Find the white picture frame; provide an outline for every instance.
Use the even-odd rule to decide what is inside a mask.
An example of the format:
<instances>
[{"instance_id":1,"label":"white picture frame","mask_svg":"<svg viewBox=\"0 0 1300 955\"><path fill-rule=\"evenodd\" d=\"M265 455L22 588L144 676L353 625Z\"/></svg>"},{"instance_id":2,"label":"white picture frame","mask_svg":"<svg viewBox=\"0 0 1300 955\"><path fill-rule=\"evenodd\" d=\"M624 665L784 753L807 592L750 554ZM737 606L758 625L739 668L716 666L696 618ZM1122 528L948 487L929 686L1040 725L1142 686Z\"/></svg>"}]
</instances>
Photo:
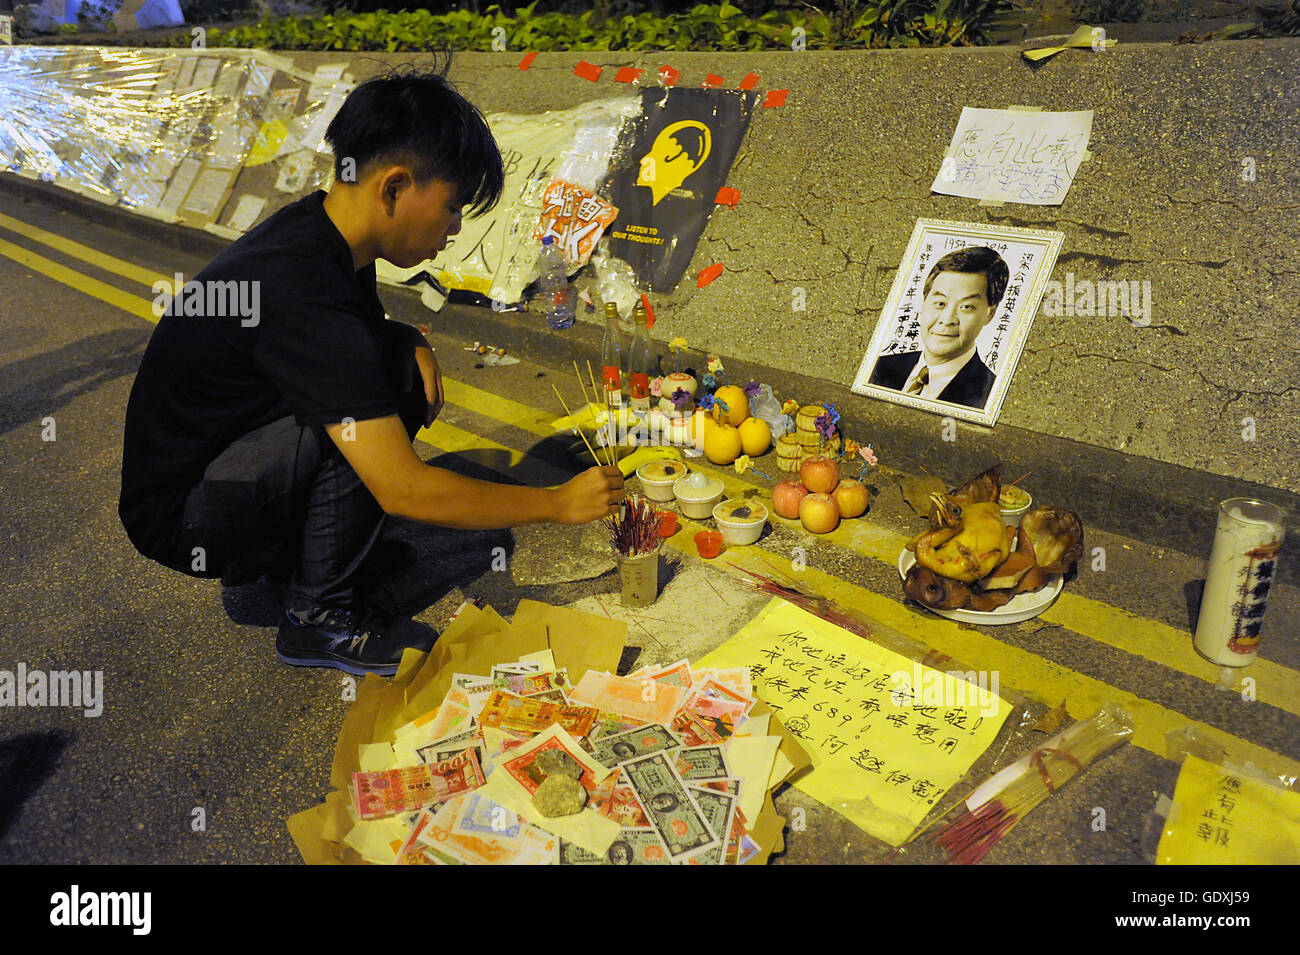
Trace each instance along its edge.
<instances>
[{"instance_id":1,"label":"white picture frame","mask_svg":"<svg viewBox=\"0 0 1300 955\"><path fill-rule=\"evenodd\" d=\"M992 427L996 421L1065 236L1057 231L923 218L918 219L853 384L854 393ZM956 295L945 297L943 290L952 279L937 280L943 271L973 274L962 268L951 268L951 263L981 262L988 268L974 272L984 278L986 306L990 276L1000 272L990 253L979 250L993 250L1006 266L1006 286L984 321L977 295L968 304L955 302ZM935 381L919 385L919 364L929 356L937 371ZM969 337L980 322L973 349L951 357L941 354ZM969 327L958 328L954 313L963 308L973 315ZM942 258L966 250L967 256L949 258L946 268L934 271ZM908 394L909 384L937 394ZM929 301L924 294L928 277L932 281ZM928 349L931 344L941 353L935 358ZM921 327L929 319L929 332Z\"/></svg>"}]
</instances>

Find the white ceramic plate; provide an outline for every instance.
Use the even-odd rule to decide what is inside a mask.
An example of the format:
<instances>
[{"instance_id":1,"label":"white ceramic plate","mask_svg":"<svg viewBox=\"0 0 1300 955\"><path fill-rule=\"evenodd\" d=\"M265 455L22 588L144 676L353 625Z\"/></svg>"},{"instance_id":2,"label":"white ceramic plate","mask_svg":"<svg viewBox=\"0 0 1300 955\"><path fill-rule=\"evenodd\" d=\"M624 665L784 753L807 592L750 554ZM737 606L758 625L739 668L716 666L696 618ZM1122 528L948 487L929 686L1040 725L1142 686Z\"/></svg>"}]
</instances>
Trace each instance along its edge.
<instances>
[{"instance_id":1,"label":"white ceramic plate","mask_svg":"<svg viewBox=\"0 0 1300 955\"><path fill-rule=\"evenodd\" d=\"M1052 604L1063 588L1063 577L1057 574L1053 581L1037 591L1018 595L1001 607L992 611L977 611L966 609L948 610L929 608L932 612L946 618L971 624L1000 625L1019 623L1039 615ZM901 578L905 578L908 571L916 562L915 554L905 549L900 553L898 567Z\"/></svg>"}]
</instances>

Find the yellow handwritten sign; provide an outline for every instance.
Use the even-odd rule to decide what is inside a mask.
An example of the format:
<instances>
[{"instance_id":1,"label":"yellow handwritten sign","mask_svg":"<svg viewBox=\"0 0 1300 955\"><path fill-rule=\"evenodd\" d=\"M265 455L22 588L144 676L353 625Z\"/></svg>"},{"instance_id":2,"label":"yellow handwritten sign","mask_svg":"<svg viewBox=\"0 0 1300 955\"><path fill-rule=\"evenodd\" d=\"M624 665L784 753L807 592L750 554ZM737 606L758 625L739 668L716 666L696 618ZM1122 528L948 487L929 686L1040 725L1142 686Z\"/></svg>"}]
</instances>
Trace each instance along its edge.
<instances>
[{"instance_id":1,"label":"yellow handwritten sign","mask_svg":"<svg viewBox=\"0 0 1300 955\"><path fill-rule=\"evenodd\" d=\"M1165 826L1157 853L1157 864L1231 865L1236 864L1300 864L1300 793L1232 772L1189 754L1185 759L1175 790L1174 805Z\"/></svg>"},{"instance_id":2,"label":"yellow handwritten sign","mask_svg":"<svg viewBox=\"0 0 1300 955\"><path fill-rule=\"evenodd\" d=\"M695 665L701 667L751 666L756 694L774 709L787 729L799 739L812 759L813 769L792 782L796 788L838 812L870 834L894 846L900 845L991 743L1012 708L997 693L996 674L981 681L979 673L947 673L923 666L900 654L860 638L776 597L753 621Z\"/></svg>"}]
</instances>

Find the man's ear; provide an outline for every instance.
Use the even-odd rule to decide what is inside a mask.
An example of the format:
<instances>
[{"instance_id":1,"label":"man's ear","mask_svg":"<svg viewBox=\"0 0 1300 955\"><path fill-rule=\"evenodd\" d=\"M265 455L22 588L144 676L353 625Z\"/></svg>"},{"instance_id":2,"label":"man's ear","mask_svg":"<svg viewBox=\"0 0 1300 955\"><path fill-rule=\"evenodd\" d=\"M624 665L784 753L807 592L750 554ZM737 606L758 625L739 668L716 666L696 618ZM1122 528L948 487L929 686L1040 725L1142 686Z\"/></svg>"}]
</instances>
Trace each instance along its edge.
<instances>
[{"instance_id":1,"label":"man's ear","mask_svg":"<svg viewBox=\"0 0 1300 955\"><path fill-rule=\"evenodd\" d=\"M404 167L398 166L388 168L381 174L380 189L380 198L386 213L391 217L394 213L396 202L402 193L414 185L410 172Z\"/></svg>"}]
</instances>

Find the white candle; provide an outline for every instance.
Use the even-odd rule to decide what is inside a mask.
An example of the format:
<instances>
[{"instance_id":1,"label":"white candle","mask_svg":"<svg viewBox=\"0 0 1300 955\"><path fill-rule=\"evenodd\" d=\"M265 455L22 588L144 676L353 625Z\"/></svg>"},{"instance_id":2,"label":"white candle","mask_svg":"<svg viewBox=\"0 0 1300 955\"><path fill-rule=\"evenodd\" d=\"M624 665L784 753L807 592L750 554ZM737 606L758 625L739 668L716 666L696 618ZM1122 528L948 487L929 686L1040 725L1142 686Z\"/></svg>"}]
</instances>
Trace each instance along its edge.
<instances>
[{"instance_id":1,"label":"white candle","mask_svg":"<svg viewBox=\"0 0 1300 955\"><path fill-rule=\"evenodd\" d=\"M1204 657L1221 666L1240 667L1253 663L1257 652L1267 596L1276 572L1276 564L1284 536L1283 512L1273 505L1244 498L1234 498L1222 502L1195 634L1194 646Z\"/></svg>"}]
</instances>

